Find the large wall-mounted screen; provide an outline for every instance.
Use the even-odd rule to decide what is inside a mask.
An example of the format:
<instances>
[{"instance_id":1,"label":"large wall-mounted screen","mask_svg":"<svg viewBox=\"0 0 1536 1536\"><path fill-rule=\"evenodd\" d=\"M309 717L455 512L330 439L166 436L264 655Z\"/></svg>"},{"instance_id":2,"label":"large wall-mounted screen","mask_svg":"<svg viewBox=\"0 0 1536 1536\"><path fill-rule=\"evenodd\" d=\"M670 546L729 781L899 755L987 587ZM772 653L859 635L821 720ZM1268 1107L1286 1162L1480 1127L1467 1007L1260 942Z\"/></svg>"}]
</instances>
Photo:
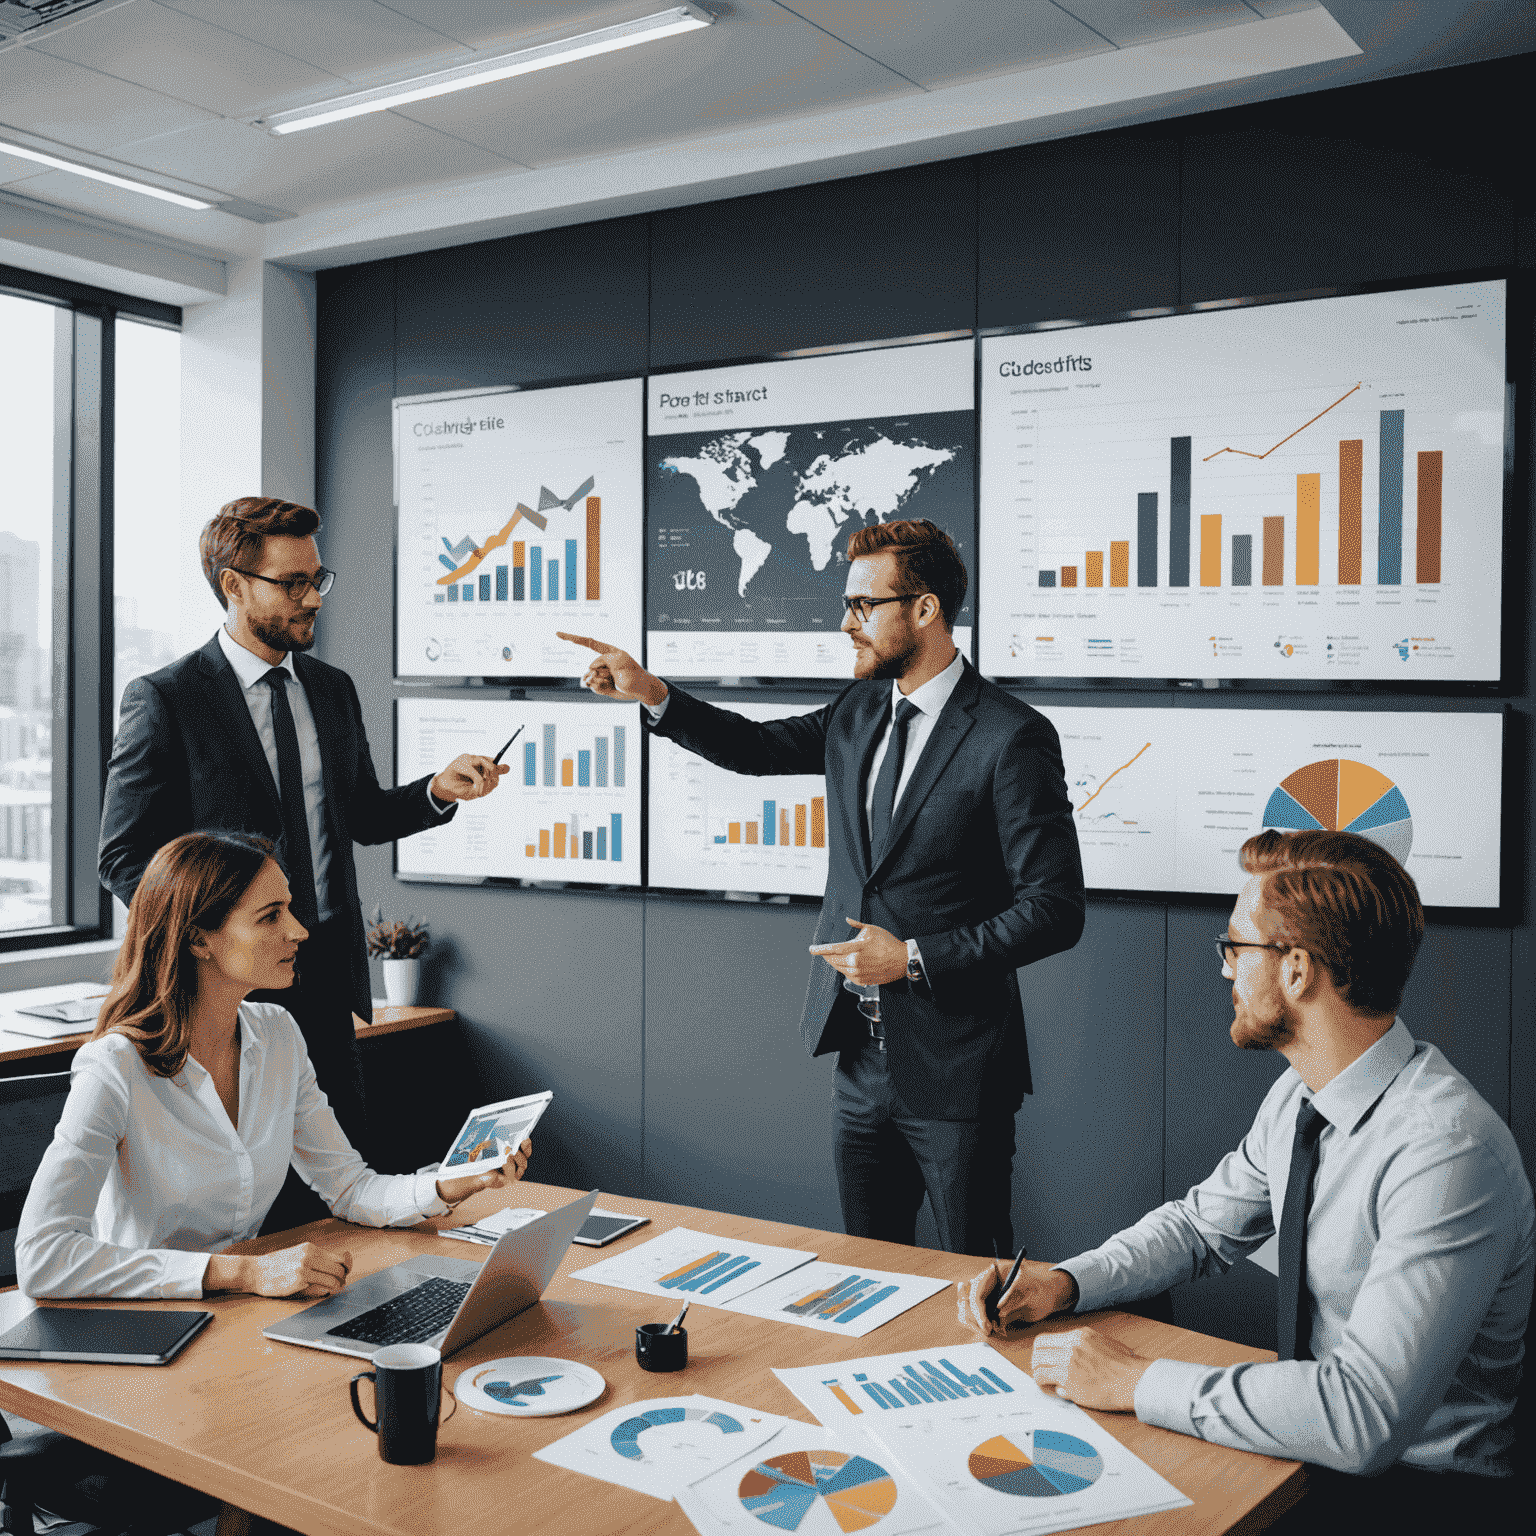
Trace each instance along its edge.
<instances>
[{"instance_id":1,"label":"large wall-mounted screen","mask_svg":"<svg viewBox=\"0 0 1536 1536\"><path fill-rule=\"evenodd\" d=\"M1426 906L1492 909L1500 906L1502 717L1499 713L1110 708L1038 705L1058 730L1088 886L1093 889L1222 894L1236 893L1245 878L1236 860L1241 843L1261 830L1345 830L1372 839L1388 850L1414 877Z\"/></svg>"},{"instance_id":2,"label":"large wall-mounted screen","mask_svg":"<svg viewBox=\"0 0 1536 1536\"><path fill-rule=\"evenodd\" d=\"M1424 684L1498 681L1506 424L1506 283L1495 280L1234 308L988 338L981 343L980 670L995 677L1187 678Z\"/></svg>"},{"instance_id":3,"label":"large wall-mounted screen","mask_svg":"<svg viewBox=\"0 0 1536 1536\"><path fill-rule=\"evenodd\" d=\"M438 771L461 753L493 755L519 730L502 760L511 768L489 797L461 805L452 821L396 843L396 872L401 878L470 883L490 879L630 886L641 885L641 790L639 709L636 705L594 701L484 700L457 698L404 698L397 701L396 738L397 783Z\"/></svg>"},{"instance_id":4,"label":"large wall-mounted screen","mask_svg":"<svg viewBox=\"0 0 1536 1536\"><path fill-rule=\"evenodd\" d=\"M952 535L974 580L974 346L965 340L652 376L648 381L647 665L662 676L839 679L852 677L853 650L841 627L848 536L859 527L892 519L929 518ZM969 656L973 621L970 601L956 617L955 642Z\"/></svg>"},{"instance_id":5,"label":"large wall-mounted screen","mask_svg":"<svg viewBox=\"0 0 1536 1536\"><path fill-rule=\"evenodd\" d=\"M642 631L642 380L633 379L537 389L396 400L394 413L397 517L396 676L445 681L467 677L577 677L584 671L588 654L555 638L558 629L600 636L638 655Z\"/></svg>"},{"instance_id":6,"label":"large wall-mounted screen","mask_svg":"<svg viewBox=\"0 0 1536 1536\"><path fill-rule=\"evenodd\" d=\"M821 897L825 891L828 866L825 779L820 775L746 776L719 768L662 736L650 735L649 806L649 883L652 887ZM815 705L739 703L721 705L756 721L781 719L813 710Z\"/></svg>"}]
</instances>

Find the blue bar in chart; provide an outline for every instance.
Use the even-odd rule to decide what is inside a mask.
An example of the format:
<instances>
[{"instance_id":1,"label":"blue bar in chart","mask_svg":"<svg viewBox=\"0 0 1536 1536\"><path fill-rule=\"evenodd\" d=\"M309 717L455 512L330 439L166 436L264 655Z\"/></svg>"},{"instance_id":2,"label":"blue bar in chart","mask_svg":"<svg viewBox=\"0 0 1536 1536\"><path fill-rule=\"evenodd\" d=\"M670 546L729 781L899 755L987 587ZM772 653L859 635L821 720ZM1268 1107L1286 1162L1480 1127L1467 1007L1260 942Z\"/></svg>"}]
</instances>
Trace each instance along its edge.
<instances>
[{"instance_id":1,"label":"blue bar in chart","mask_svg":"<svg viewBox=\"0 0 1536 1536\"><path fill-rule=\"evenodd\" d=\"M833 1320L839 1323L846 1324L859 1316L888 1297L897 1293L899 1286L889 1285L860 1300L854 1305L835 1315Z\"/></svg>"},{"instance_id":2,"label":"blue bar in chart","mask_svg":"<svg viewBox=\"0 0 1536 1536\"><path fill-rule=\"evenodd\" d=\"M615 726L613 732L613 782L615 787L624 788L626 784L625 757L626 728L621 726Z\"/></svg>"},{"instance_id":3,"label":"blue bar in chart","mask_svg":"<svg viewBox=\"0 0 1536 1536\"><path fill-rule=\"evenodd\" d=\"M611 817L611 830L610 857L612 861L619 862L622 858L622 844L621 829L622 817L621 813L613 813Z\"/></svg>"},{"instance_id":4,"label":"blue bar in chart","mask_svg":"<svg viewBox=\"0 0 1536 1536\"><path fill-rule=\"evenodd\" d=\"M578 564L577 541L569 538L565 543L565 599L569 601L577 601L577 570Z\"/></svg>"},{"instance_id":5,"label":"blue bar in chart","mask_svg":"<svg viewBox=\"0 0 1536 1536\"><path fill-rule=\"evenodd\" d=\"M863 1390L879 1407L899 1409L906 1406L901 1399L887 1389L869 1381L864 1374L855 1374L854 1380L861 1384Z\"/></svg>"},{"instance_id":6,"label":"blue bar in chart","mask_svg":"<svg viewBox=\"0 0 1536 1536\"><path fill-rule=\"evenodd\" d=\"M582 857L589 860L594 857L594 846L593 833L585 830L582 834Z\"/></svg>"},{"instance_id":7,"label":"blue bar in chart","mask_svg":"<svg viewBox=\"0 0 1536 1536\"><path fill-rule=\"evenodd\" d=\"M537 781L536 766L536 745L532 742L528 742L524 748L524 784L531 787L536 785Z\"/></svg>"},{"instance_id":8,"label":"blue bar in chart","mask_svg":"<svg viewBox=\"0 0 1536 1536\"><path fill-rule=\"evenodd\" d=\"M541 546L530 546L528 553L529 565L529 599L533 601L541 600L543 593L542 581L543 563Z\"/></svg>"},{"instance_id":9,"label":"blue bar in chart","mask_svg":"<svg viewBox=\"0 0 1536 1536\"><path fill-rule=\"evenodd\" d=\"M596 830L596 859L601 860L607 860L607 829L601 827Z\"/></svg>"},{"instance_id":10,"label":"blue bar in chart","mask_svg":"<svg viewBox=\"0 0 1536 1536\"><path fill-rule=\"evenodd\" d=\"M1380 411L1379 459L1378 585L1401 585L1404 439L1404 410Z\"/></svg>"},{"instance_id":11,"label":"blue bar in chart","mask_svg":"<svg viewBox=\"0 0 1536 1536\"><path fill-rule=\"evenodd\" d=\"M777 828L777 810L775 801L770 799L763 802L763 833L762 840L765 845L775 845Z\"/></svg>"},{"instance_id":12,"label":"blue bar in chart","mask_svg":"<svg viewBox=\"0 0 1536 1536\"><path fill-rule=\"evenodd\" d=\"M551 559L548 563L547 569L548 573L548 600L556 602L559 598L559 564L557 560Z\"/></svg>"},{"instance_id":13,"label":"blue bar in chart","mask_svg":"<svg viewBox=\"0 0 1536 1536\"><path fill-rule=\"evenodd\" d=\"M492 580L490 572L483 572L478 575L479 599L484 602L492 601Z\"/></svg>"},{"instance_id":14,"label":"blue bar in chart","mask_svg":"<svg viewBox=\"0 0 1536 1536\"><path fill-rule=\"evenodd\" d=\"M499 564L495 569L495 597L497 601L507 602L509 596L508 585L508 566Z\"/></svg>"},{"instance_id":15,"label":"blue bar in chart","mask_svg":"<svg viewBox=\"0 0 1536 1536\"><path fill-rule=\"evenodd\" d=\"M591 787L591 766L592 754L590 750L577 750L577 783L579 787Z\"/></svg>"},{"instance_id":16,"label":"blue bar in chart","mask_svg":"<svg viewBox=\"0 0 1536 1536\"><path fill-rule=\"evenodd\" d=\"M594 743L595 750L594 765L595 774L594 781L597 787L604 788L608 786L608 742L605 736L597 736Z\"/></svg>"},{"instance_id":17,"label":"blue bar in chart","mask_svg":"<svg viewBox=\"0 0 1536 1536\"><path fill-rule=\"evenodd\" d=\"M556 726L552 723L545 723L543 730L544 760L543 781L544 787L554 787L556 783Z\"/></svg>"}]
</instances>

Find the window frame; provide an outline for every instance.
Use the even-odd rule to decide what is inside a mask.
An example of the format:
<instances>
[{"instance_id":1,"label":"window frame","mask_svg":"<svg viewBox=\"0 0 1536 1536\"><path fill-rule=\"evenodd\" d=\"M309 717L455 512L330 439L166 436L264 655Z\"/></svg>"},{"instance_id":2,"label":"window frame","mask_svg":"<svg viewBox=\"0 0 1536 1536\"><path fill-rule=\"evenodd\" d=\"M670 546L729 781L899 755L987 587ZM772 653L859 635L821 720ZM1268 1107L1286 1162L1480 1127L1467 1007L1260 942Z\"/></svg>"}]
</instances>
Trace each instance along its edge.
<instances>
[{"instance_id":1,"label":"window frame","mask_svg":"<svg viewBox=\"0 0 1536 1536\"><path fill-rule=\"evenodd\" d=\"M114 522L116 323L119 317L180 331L183 314L178 307L0 265L0 293L55 306L54 538L52 643L50 685L53 741L52 922L45 926L0 931L0 957L21 951L55 948L110 938L113 930L112 899L96 874L101 807L114 730L112 713L115 648L114 577Z\"/></svg>"}]
</instances>

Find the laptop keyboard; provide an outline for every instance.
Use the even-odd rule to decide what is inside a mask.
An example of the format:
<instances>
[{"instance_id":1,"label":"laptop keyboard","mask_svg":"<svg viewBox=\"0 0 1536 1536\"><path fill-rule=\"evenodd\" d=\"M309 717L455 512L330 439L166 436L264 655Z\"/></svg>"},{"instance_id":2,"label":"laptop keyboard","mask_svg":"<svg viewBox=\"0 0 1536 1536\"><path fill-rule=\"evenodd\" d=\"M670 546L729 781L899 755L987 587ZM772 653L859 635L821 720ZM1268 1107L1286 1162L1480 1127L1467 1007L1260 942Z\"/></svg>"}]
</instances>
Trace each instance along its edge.
<instances>
[{"instance_id":1,"label":"laptop keyboard","mask_svg":"<svg viewBox=\"0 0 1536 1536\"><path fill-rule=\"evenodd\" d=\"M330 1330L332 1334L376 1346L424 1341L448 1327L471 1287L472 1282L433 1277L394 1298Z\"/></svg>"}]
</instances>

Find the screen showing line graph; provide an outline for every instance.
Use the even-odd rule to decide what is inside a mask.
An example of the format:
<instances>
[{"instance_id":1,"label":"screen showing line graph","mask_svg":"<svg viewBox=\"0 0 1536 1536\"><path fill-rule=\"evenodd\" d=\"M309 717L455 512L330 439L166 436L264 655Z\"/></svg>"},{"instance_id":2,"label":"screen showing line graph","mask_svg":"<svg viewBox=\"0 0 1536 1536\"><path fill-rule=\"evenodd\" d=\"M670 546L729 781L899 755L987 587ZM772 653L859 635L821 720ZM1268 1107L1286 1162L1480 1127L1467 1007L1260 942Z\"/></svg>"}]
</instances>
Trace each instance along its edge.
<instances>
[{"instance_id":1,"label":"screen showing line graph","mask_svg":"<svg viewBox=\"0 0 1536 1536\"><path fill-rule=\"evenodd\" d=\"M396 869L401 878L468 881L490 878L634 886L641 884L639 727L637 706L596 701L486 700L405 698L397 701L396 740L397 783L403 784L439 770L463 752L492 756L507 743L502 762L510 768L490 797L461 805L451 820L396 844Z\"/></svg>"},{"instance_id":2,"label":"screen showing line graph","mask_svg":"<svg viewBox=\"0 0 1536 1536\"><path fill-rule=\"evenodd\" d=\"M1174 677L1398 681L1490 681L1498 679L1505 438L1505 284L1502 280L1196 312L1101 326L988 338L982 342L981 671L994 676Z\"/></svg>"},{"instance_id":3,"label":"screen showing line graph","mask_svg":"<svg viewBox=\"0 0 1536 1536\"><path fill-rule=\"evenodd\" d=\"M396 675L439 678L472 676L579 677L588 654L556 638L557 629L597 635L637 654L641 639L641 427L642 381L636 379L526 391L499 390L469 396L404 398L394 402L398 533Z\"/></svg>"}]
</instances>

